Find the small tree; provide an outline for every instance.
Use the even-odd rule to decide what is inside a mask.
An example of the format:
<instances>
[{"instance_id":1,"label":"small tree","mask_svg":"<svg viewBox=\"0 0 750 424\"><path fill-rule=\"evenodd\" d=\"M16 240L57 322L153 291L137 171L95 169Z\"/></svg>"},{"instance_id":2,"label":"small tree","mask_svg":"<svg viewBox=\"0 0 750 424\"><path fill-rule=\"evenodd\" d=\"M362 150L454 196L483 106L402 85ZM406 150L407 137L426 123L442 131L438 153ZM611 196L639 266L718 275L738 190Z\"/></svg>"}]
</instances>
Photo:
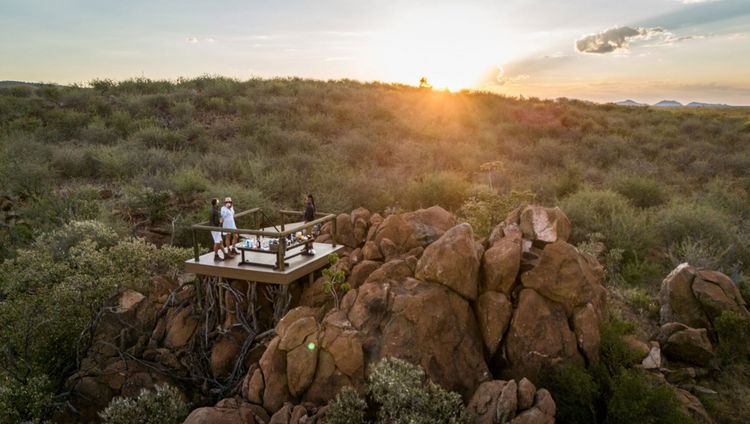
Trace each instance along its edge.
<instances>
[{"instance_id":1,"label":"small tree","mask_svg":"<svg viewBox=\"0 0 750 424\"><path fill-rule=\"evenodd\" d=\"M322 285L323 291L328 294L333 298L335 308L338 309L340 305L340 300L351 288L349 284L345 282L346 273L342 270L336 270L336 265L340 259L335 253L328 256L330 267L323 270L323 273L325 280Z\"/></svg>"}]
</instances>

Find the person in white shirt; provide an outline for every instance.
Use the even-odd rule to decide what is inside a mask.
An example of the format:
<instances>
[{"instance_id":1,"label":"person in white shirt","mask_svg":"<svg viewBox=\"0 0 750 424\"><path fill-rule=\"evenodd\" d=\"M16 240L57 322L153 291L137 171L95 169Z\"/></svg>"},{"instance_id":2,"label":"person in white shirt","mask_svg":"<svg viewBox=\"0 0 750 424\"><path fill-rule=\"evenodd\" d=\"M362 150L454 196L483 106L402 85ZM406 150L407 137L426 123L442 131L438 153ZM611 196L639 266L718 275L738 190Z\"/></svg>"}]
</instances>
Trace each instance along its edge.
<instances>
[{"instance_id":1,"label":"person in white shirt","mask_svg":"<svg viewBox=\"0 0 750 424\"><path fill-rule=\"evenodd\" d=\"M223 228L237 229L234 218L235 212L233 208L233 203L231 197L225 197L224 205L221 209L221 220ZM225 236L225 246L227 247L229 256L233 256L237 254L235 247L238 241L238 233L227 233Z\"/></svg>"}]
</instances>

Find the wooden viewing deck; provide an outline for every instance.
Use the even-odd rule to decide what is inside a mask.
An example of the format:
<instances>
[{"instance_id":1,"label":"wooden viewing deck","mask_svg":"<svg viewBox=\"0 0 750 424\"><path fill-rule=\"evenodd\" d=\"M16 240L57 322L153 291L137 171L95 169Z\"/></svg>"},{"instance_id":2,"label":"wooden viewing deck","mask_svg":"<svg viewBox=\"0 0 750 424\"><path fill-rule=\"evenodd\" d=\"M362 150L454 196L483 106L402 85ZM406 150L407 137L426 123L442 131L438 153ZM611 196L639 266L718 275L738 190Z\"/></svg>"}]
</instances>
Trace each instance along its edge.
<instances>
[{"instance_id":1,"label":"wooden viewing deck","mask_svg":"<svg viewBox=\"0 0 750 424\"><path fill-rule=\"evenodd\" d=\"M328 265L328 256L341 250L344 246L326 243L308 242L315 255L301 254L305 247L304 243L287 247L287 236L292 235L299 231L311 230L315 225L321 225L326 222L331 222L335 232L335 215L318 213L315 220L307 223L299 222L285 223L287 217L303 214L297 211L281 211L282 221L281 226L260 227L263 216L258 208L238 213L234 217L253 216L253 229L242 229L232 230L208 226L207 222L193 225L194 257L184 263L186 271L201 275L281 285L285 286ZM239 253L234 258L227 258L223 261L214 261L213 251L200 255L196 235L201 233L207 236L208 231L219 231L239 234L241 240L236 246ZM247 250L240 252L243 237L252 238L258 236L279 241L277 251Z\"/></svg>"}]
</instances>

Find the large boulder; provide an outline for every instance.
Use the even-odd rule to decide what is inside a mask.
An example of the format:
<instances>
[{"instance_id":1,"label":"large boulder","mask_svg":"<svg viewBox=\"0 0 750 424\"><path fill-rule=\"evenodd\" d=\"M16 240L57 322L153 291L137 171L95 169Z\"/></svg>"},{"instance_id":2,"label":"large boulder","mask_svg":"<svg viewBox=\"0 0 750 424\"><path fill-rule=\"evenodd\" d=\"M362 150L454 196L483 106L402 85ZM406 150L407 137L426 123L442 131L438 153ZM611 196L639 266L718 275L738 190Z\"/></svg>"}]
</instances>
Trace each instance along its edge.
<instances>
[{"instance_id":1,"label":"large boulder","mask_svg":"<svg viewBox=\"0 0 750 424\"><path fill-rule=\"evenodd\" d=\"M562 305L548 300L532 289L524 289L520 291L518 306L514 312L508 332L506 336L505 349L509 366L505 371L511 376L516 378L527 377L534 381L543 368L563 363L583 365L583 358L578 351L575 333L569 328L567 315L565 309Z\"/></svg>"},{"instance_id":2,"label":"large boulder","mask_svg":"<svg viewBox=\"0 0 750 424\"><path fill-rule=\"evenodd\" d=\"M660 345L662 346L662 352L670 359L678 361L691 363L703 367L709 366L714 356L714 350L707 334L707 330L704 328L697 329L688 327L679 323L669 323L661 326L658 336Z\"/></svg>"},{"instance_id":3,"label":"large boulder","mask_svg":"<svg viewBox=\"0 0 750 424\"><path fill-rule=\"evenodd\" d=\"M445 232L456 225L457 221L454 215L439 206L435 206L428 208L402 214L389 215L378 225L372 236L377 245L382 247L382 239L388 239L396 248L400 252L406 252L418 246L424 247L438 239Z\"/></svg>"},{"instance_id":4,"label":"large boulder","mask_svg":"<svg viewBox=\"0 0 750 424\"><path fill-rule=\"evenodd\" d=\"M491 377L482 353L482 340L472 308L468 301L444 286L408 278L401 281L386 281L367 283L355 291L350 292L342 302L342 306L353 326L362 333L364 342L363 347L366 365L378 362L382 358L397 357L421 366L432 380L442 386L459 393L467 400L479 383Z\"/></svg>"},{"instance_id":5,"label":"large boulder","mask_svg":"<svg viewBox=\"0 0 750 424\"><path fill-rule=\"evenodd\" d=\"M704 311L701 304L695 296L692 290L692 285L696 275L696 269L685 262L677 267L663 280L659 294L660 308L660 320L662 325L672 322L678 322L694 328L711 328L711 323L708 317Z\"/></svg>"},{"instance_id":6,"label":"large boulder","mask_svg":"<svg viewBox=\"0 0 750 424\"><path fill-rule=\"evenodd\" d=\"M260 366L246 383L243 393L249 401L261 401L266 410L272 413L278 411L285 403L299 398L320 405L332 400L343 386L360 386L364 381L364 364L361 335L350 323L343 312L337 311L330 313L320 323L315 316L316 311L310 308L299 307L292 310L279 322L276 328L277 335L268 346L260 361Z\"/></svg>"},{"instance_id":7,"label":"large boulder","mask_svg":"<svg viewBox=\"0 0 750 424\"><path fill-rule=\"evenodd\" d=\"M537 390L528 379L523 379L518 383L514 380L507 381L499 380L488 381L481 384L472 397L467 406L467 413L472 423L479 424L528 423L528 424L545 423L553 424L556 411L556 405L549 392L544 389Z\"/></svg>"},{"instance_id":8,"label":"large boulder","mask_svg":"<svg viewBox=\"0 0 750 424\"><path fill-rule=\"evenodd\" d=\"M226 399L219 402L213 407L204 407L193 410L188 416L183 424L262 424L269 423L270 418L264 410L258 406L245 402L239 402L234 399Z\"/></svg>"},{"instance_id":9,"label":"large boulder","mask_svg":"<svg viewBox=\"0 0 750 424\"><path fill-rule=\"evenodd\" d=\"M563 305L568 315L572 314L575 308L591 303L600 317L604 308L606 289L602 286L603 274L603 269L596 259L589 255L581 252L573 246L563 241L558 241L545 246L539 263L537 266L521 275L521 280L524 287L533 289L546 298Z\"/></svg>"},{"instance_id":10,"label":"large boulder","mask_svg":"<svg viewBox=\"0 0 750 424\"><path fill-rule=\"evenodd\" d=\"M494 356L499 348L504 335L508 327L513 310L512 304L506 295L498 292L489 291L480 295L475 305L475 309L479 326L485 346L490 356Z\"/></svg>"},{"instance_id":11,"label":"large boulder","mask_svg":"<svg viewBox=\"0 0 750 424\"><path fill-rule=\"evenodd\" d=\"M495 291L504 293L509 296L514 287L520 268L522 254L521 239L516 237L506 237L499 240L486 250L482 259L483 274L482 285L482 291Z\"/></svg>"},{"instance_id":12,"label":"large boulder","mask_svg":"<svg viewBox=\"0 0 750 424\"><path fill-rule=\"evenodd\" d=\"M523 233L524 238L534 241L538 241L546 243L552 243L558 241L566 241L570 235L571 229L571 224L568 218L558 207L552 208L547 208L540 206L530 205L523 209L520 215L520 228Z\"/></svg>"},{"instance_id":13,"label":"large boulder","mask_svg":"<svg viewBox=\"0 0 750 424\"><path fill-rule=\"evenodd\" d=\"M732 311L746 317L750 316L746 307L746 301L742 296L737 285L734 284L730 278L721 272L708 270L697 270L695 278L692 285L692 290L698 301L702 306L705 313L712 322L724 311Z\"/></svg>"},{"instance_id":14,"label":"large boulder","mask_svg":"<svg viewBox=\"0 0 750 424\"><path fill-rule=\"evenodd\" d=\"M452 228L446 232L436 241L428 246L419 260L415 274L416 279L438 283L444 285L470 300L476 300L478 292L478 277L483 248L480 244L474 241L473 232L470 224L464 223Z\"/></svg>"},{"instance_id":15,"label":"large boulder","mask_svg":"<svg viewBox=\"0 0 750 424\"><path fill-rule=\"evenodd\" d=\"M359 246L359 244L355 236L350 214L341 213L336 218L336 229L335 240L336 242L348 247L355 248Z\"/></svg>"}]
</instances>

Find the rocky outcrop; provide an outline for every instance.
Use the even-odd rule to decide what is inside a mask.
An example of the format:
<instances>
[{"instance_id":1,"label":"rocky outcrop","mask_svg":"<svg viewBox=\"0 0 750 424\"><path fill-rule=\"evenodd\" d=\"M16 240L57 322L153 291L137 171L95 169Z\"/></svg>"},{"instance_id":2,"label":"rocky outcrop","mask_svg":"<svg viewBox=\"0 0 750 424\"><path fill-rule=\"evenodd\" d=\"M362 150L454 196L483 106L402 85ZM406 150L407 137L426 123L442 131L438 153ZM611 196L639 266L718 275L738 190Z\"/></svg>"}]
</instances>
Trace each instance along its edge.
<instances>
[{"instance_id":1,"label":"rocky outcrop","mask_svg":"<svg viewBox=\"0 0 750 424\"><path fill-rule=\"evenodd\" d=\"M383 247L384 240L388 240L387 244L393 245L398 253L404 253L416 247L425 247L438 239L447 231L456 225L457 221L456 217L441 207L435 206L426 209L422 209L412 212L388 216L375 228L371 239L386 253Z\"/></svg>"},{"instance_id":2,"label":"rocky outcrop","mask_svg":"<svg viewBox=\"0 0 750 424\"><path fill-rule=\"evenodd\" d=\"M683 263L678 266L663 280L659 295L661 328L656 338L661 345L661 350L668 359L700 366L709 366L714 356L715 345L718 341L713 323L724 311L730 311L750 319L746 303L737 287L730 278L720 272L702 269Z\"/></svg>"},{"instance_id":3,"label":"rocky outcrop","mask_svg":"<svg viewBox=\"0 0 750 424\"><path fill-rule=\"evenodd\" d=\"M472 397L467 408L469 417L472 423L479 424L525 423L532 424L555 423L556 406L551 394L545 389L536 390L535 386L528 380L524 378L517 383L513 380L508 381L498 380L488 381L481 384Z\"/></svg>"},{"instance_id":4,"label":"rocky outcrop","mask_svg":"<svg viewBox=\"0 0 750 424\"><path fill-rule=\"evenodd\" d=\"M468 224L460 224L450 229L436 241L428 246L425 250L417 265L416 278L422 280L442 284L469 300L476 300L478 292L478 276L483 249L480 244L474 241L472 227Z\"/></svg>"},{"instance_id":5,"label":"rocky outcrop","mask_svg":"<svg viewBox=\"0 0 750 424\"><path fill-rule=\"evenodd\" d=\"M660 316L662 325L671 322L678 322L694 328L705 328L713 331L712 322L724 311L732 311L750 318L745 302L736 285L725 275L716 271L698 269L684 262L673 270L662 282L659 299L661 305Z\"/></svg>"}]
</instances>

